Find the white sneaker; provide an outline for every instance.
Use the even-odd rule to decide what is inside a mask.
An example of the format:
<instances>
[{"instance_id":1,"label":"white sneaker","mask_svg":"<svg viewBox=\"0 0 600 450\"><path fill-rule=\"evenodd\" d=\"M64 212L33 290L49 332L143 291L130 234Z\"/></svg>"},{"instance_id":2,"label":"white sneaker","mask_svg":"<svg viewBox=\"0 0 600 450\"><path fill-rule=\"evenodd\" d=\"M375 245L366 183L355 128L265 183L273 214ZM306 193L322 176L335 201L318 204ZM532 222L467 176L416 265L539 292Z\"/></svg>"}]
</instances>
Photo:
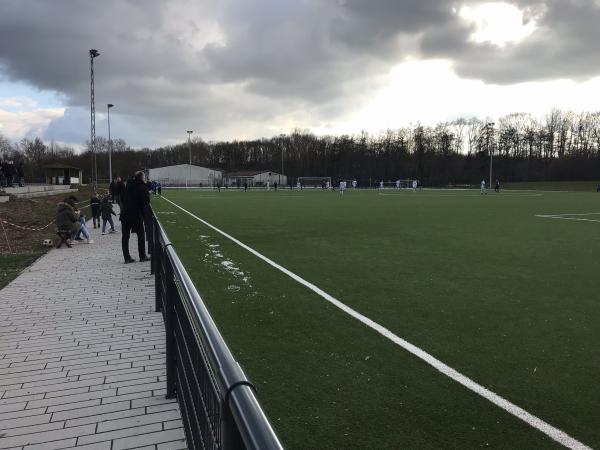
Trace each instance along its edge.
<instances>
[{"instance_id":1,"label":"white sneaker","mask_svg":"<svg viewBox=\"0 0 600 450\"><path fill-rule=\"evenodd\" d=\"M100 233L103 235L104 235L107 233L105 232Z\"/></svg>"},{"instance_id":2,"label":"white sneaker","mask_svg":"<svg viewBox=\"0 0 600 450\"><path fill-rule=\"evenodd\" d=\"M88 239L87 243L89 244L93 244L94 242L94 240L92 239Z\"/></svg>"}]
</instances>

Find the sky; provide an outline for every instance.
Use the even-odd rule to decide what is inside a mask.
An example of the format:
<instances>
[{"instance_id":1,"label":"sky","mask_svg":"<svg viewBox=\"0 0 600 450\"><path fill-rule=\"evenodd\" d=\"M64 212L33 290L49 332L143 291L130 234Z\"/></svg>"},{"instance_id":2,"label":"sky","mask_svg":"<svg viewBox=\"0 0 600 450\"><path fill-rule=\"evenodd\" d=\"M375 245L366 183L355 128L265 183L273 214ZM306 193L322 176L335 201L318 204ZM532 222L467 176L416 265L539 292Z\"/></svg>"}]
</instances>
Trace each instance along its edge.
<instances>
[{"instance_id":1,"label":"sky","mask_svg":"<svg viewBox=\"0 0 600 450\"><path fill-rule=\"evenodd\" d=\"M101 55L95 59L96 136L107 136L106 104L115 104L110 116L112 138L121 138L134 147L155 147L183 142L191 129L195 138L211 141L271 137L301 129L320 134L374 133L418 123L429 125L462 117L496 118L520 111L541 117L553 108L578 111L596 111L600 102L600 52L596 49L600 36L600 0L513 0L500 2L421 0L168 0L0 0L0 134L11 140L34 137L80 147L90 138L90 70L89 49L97 48Z\"/></svg>"}]
</instances>

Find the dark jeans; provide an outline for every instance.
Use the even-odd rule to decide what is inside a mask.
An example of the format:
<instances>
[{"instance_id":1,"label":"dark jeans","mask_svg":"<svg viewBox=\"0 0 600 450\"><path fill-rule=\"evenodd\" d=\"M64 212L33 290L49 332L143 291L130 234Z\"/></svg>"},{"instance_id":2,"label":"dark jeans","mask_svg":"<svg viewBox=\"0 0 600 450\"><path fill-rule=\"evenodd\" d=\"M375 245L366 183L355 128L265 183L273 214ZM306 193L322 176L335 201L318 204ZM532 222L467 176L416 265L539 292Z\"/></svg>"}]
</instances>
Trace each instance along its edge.
<instances>
[{"instance_id":1,"label":"dark jeans","mask_svg":"<svg viewBox=\"0 0 600 450\"><path fill-rule=\"evenodd\" d=\"M137 238L138 250L139 258L142 259L147 257L145 249L145 235L144 230L143 223L139 223L131 224L125 221L122 221L122 248L124 259L127 260L132 259L129 250L129 242L130 236L132 231L137 234Z\"/></svg>"},{"instance_id":2,"label":"dark jeans","mask_svg":"<svg viewBox=\"0 0 600 450\"><path fill-rule=\"evenodd\" d=\"M108 219L103 219L102 229L102 233L104 233L106 228L106 224L109 223L110 223L111 229L111 231L115 231L114 224L112 217L110 215ZM98 221L99 223L99 220Z\"/></svg>"}]
</instances>

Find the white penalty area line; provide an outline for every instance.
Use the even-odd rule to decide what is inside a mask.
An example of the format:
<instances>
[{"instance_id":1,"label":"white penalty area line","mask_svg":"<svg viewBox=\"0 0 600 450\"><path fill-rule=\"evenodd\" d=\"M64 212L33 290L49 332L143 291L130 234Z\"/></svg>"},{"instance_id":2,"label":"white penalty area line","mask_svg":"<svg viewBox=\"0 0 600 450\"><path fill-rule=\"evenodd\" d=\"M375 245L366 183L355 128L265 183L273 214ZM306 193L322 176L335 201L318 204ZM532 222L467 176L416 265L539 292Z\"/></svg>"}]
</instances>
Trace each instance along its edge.
<instances>
[{"instance_id":1,"label":"white penalty area line","mask_svg":"<svg viewBox=\"0 0 600 450\"><path fill-rule=\"evenodd\" d=\"M313 284L275 262L247 245L163 196L162 198L174 206L205 225L238 245L315 293L341 310L412 354L450 378L538 430L557 442L570 449L591 450L591 448L560 430L472 380L444 363L425 351L395 334L391 331L351 308Z\"/></svg>"},{"instance_id":2,"label":"white penalty area line","mask_svg":"<svg viewBox=\"0 0 600 450\"><path fill-rule=\"evenodd\" d=\"M535 215L535 217L542 218L552 219L567 220L575 221L596 222L600 222L600 220L594 219L588 219L583 216L593 216L600 215L600 213L586 213L572 214L568 213L566 214L562 214L540 215Z\"/></svg>"},{"instance_id":3,"label":"white penalty area line","mask_svg":"<svg viewBox=\"0 0 600 450\"><path fill-rule=\"evenodd\" d=\"M460 192L447 191L444 193L436 193L432 189L431 191L420 193L377 193L381 196L407 196L416 198L425 196L426 197L475 197L486 196L478 192ZM491 193L488 197L496 197L500 198L509 197L541 197L545 194L539 193L535 194L519 193L513 193L503 194Z\"/></svg>"}]
</instances>

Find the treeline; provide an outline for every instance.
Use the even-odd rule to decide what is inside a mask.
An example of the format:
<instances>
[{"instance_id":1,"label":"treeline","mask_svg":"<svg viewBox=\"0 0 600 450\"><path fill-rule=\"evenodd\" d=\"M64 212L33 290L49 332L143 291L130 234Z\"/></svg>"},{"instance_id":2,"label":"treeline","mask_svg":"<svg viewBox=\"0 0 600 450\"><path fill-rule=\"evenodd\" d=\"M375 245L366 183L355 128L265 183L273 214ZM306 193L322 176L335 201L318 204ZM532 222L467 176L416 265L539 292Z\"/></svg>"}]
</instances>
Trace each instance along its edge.
<instances>
[{"instance_id":1,"label":"treeline","mask_svg":"<svg viewBox=\"0 0 600 450\"><path fill-rule=\"evenodd\" d=\"M418 178L426 185L473 184L489 176L490 153L493 155L494 177L504 181L590 181L600 178L600 113L577 113L554 110L541 120L521 113L504 116L495 123L474 118L457 120L432 126L417 125L387 131L375 136L363 132L359 135L319 136L303 130L267 139L221 142L207 142L197 139L172 146L149 149L134 150L121 140L112 141L113 175L130 174L139 169L189 163L190 153L193 164L229 171L255 170L282 171L282 155L284 173L293 179L300 176L330 176L335 179L357 179L364 186L377 180L394 180L398 178ZM68 148L48 145L37 139L22 141L9 149L24 158L32 176L43 172L43 164L50 162L62 162L82 168L89 176L93 158L89 149L79 154ZM99 179L108 179L108 142L100 137L97 141L96 161Z\"/></svg>"}]
</instances>

